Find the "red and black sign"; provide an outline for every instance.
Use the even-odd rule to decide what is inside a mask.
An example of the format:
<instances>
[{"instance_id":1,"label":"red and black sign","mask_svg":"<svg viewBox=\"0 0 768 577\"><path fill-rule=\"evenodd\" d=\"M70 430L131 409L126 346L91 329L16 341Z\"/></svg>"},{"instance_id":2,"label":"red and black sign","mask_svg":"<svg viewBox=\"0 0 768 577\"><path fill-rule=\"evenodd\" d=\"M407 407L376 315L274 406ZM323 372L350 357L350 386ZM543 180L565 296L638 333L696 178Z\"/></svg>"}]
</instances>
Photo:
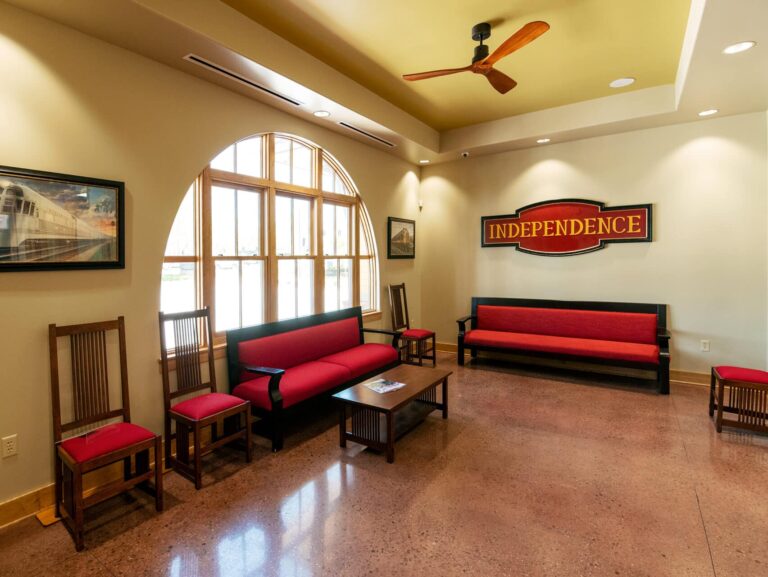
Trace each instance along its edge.
<instances>
[{"instance_id":1,"label":"red and black sign","mask_svg":"<svg viewBox=\"0 0 768 577\"><path fill-rule=\"evenodd\" d=\"M512 215L488 216L481 218L482 247L513 246L522 252L550 256L565 256L590 252L604 248L607 243L622 242L650 242L652 238L652 213L650 204L625 206L606 208L603 203L580 199L565 199L532 204L519 209Z\"/></svg>"}]
</instances>

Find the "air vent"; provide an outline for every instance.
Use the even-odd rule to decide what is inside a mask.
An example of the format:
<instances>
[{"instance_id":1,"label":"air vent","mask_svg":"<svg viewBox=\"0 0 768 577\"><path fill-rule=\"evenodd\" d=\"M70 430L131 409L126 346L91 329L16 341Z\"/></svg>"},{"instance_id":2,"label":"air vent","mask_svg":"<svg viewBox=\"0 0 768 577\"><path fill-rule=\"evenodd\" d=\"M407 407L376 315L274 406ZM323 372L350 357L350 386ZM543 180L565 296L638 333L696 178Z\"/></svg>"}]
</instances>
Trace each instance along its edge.
<instances>
[{"instance_id":1,"label":"air vent","mask_svg":"<svg viewBox=\"0 0 768 577\"><path fill-rule=\"evenodd\" d=\"M280 99L295 106L301 106L303 103L294 99L281 94L244 77L239 74L207 60L194 54L187 54L184 59L194 63L211 71L227 77L248 86Z\"/></svg>"},{"instance_id":2,"label":"air vent","mask_svg":"<svg viewBox=\"0 0 768 577\"><path fill-rule=\"evenodd\" d=\"M356 127L345 122L339 122L339 126L340 125L346 128L375 141L386 146L391 148L396 146L396 145L388 141Z\"/></svg>"}]
</instances>

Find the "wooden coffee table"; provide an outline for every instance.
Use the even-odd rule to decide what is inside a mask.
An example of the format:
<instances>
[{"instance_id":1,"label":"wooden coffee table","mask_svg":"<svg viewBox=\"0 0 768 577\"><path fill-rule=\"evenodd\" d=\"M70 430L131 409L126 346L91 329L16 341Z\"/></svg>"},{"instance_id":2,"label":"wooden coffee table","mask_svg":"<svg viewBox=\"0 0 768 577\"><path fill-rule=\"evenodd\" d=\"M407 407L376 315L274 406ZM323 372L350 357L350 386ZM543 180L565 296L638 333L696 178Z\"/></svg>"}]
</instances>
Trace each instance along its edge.
<instances>
[{"instance_id":1,"label":"wooden coffee table","mask_svg":"<svg viewBox=\"0 0 768 577\"><path fill-rule=\"evenodd\" d=\"M453 373L447 370L409 365L401 365L397 367L333 395L340 405L339 425L340 429L340 447L346 447L347 440L355 442L386 452L387 462L394 463L394 441L424 419L428 414L437 409L441 409L443 420L448 418L448 377ZM386 393L377 393L364 385L378 379L384 379L406 383L405 387ZM351 431L347 430L347 407L351 407ZM442 384L440 402L437 399L437 386Z\"/></svg>"}]
</instances>

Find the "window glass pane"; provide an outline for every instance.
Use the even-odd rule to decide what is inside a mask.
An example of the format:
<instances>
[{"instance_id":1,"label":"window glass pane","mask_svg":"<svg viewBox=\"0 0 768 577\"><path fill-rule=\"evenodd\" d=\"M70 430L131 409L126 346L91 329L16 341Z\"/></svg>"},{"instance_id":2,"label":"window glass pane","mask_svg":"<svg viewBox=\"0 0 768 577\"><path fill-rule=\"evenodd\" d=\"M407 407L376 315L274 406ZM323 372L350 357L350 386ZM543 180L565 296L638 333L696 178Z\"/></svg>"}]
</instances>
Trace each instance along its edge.
<instances>
[{"instance_id":1,"label":"window glass pane","mask_svg":"<svg viewBox=\"0 0 768 577\"><path fill-rule=\"evenodd\" d=\"M335 191L339 194L350 195L352 194L346 186L340 176L337 174L336 180Z\"/></svg>"},{"instance_id":2,"label":"window glass pane","mask_svg":"<svg viewBox=\"0 0 768 577\"><path fill-rule=\"evenodd\" d=\"M322 224L323 244L323 255L332 255L336 254L334 233L335 229L335 206L326 202L323 206L323 220Z\"/></svg>"},{"instance_id":3,"label":"window glass pane","mask_svg":"<svg viewBox=\"0 0 768 577\"><path fill-rule=\"evenodd\" d=\"M242 261L242 326L252 326L264 323L264 266L262 261Z\"/></svg>"},{"instance_id":4,"label":"window glass pane","mask_svg":"<svg viewBox=\"0 0 768 577\"><path fill-rule=\"evenodd\" d=\"M238 255L243 256L254 256L260 254L261 233L260 224L260 215L261 197L260 193L246 190L238 190L237 195L238 231Z\"/></svg>"},{"instance_id":5,"label":"window glass pane","mask_svg":"<svg viewBox=\"0 0 768 577\"><path fill-rule=\"evenodd\" d=\"M312 185L312 150L308 147L297 142L293 142L293 164L292 168L293 184L309 187Z\"/></svg>"},{"instance_id":6,"label":"window glass pane","mask_svg":"<svg viewBox=\"0 0 768 577\"><path fill-rule=\"evenodd\" d=\"M352 259L339 259L339 299L340 309L348 308L352 306Z\"/></svg>"},{"instance_id":7,"label":"window glass pane","mask_svg":"<svg viewBox=\"0 0 768 577\"><path fill-rule=\"evenodd\" d=\"M250 176L258 177L262 176L262 137L255 137L240 142L236 144L236 165L237 173Z\"/></svg>"},{"instance_id":8,"label":"window glass pane","mask_svg":"<svg viewBox=\"0 0 768 577\"><path fill-rule=\"evenodd\" d=\"M358 212L359 218L359 224L358 233L360 236L360 240L359 255L371 255L368 243L368 235L371 230L369 217L362 203Z\"/></svg>"},{"instance_id":9,"label":"window glass pane","mask_svg":"<svg viewBox=\"0 0 768 577\"><path fill-rule=\"evenodd\" d=\"M368 259L360 259L360 305L363 311L372 310L371 289L372 285L371 270L371 261Z\"/></svg>"},{"instance_id":10,"label":"window glass pane","mask_svg":"<svg viewBox=\"0 0 768 577\"><path fill-rule=\"evenodd\" d=\"M292 198L283 196L276 196L275 219L276 249L277 255L288 255L292 254Z\"/></svg>"},{"instance_id":11,"label":"window glass pane","mask_svg":"<svg viewBox=\"0 0 768 577\"><path fill-rule=\"evenodd\" d=\"M224 171L233 172L235 171L234 154L235 150L235 146L233 145L227 148L214 158L210 164L211 168Z\"/></svg>"},{"instance_id":12,"label":"window glass pane","mask_svg":"<svg viewBox=\"0 0 768 577\"><path fill-rule=\"evenodd\" d=\"M196 285L195 281L196 269L196 263L163 263L161 290L161 311L167 313L180 312L196 309Z\"/></svg>"},{"instance_id":13,"label":"window glass pane","mask_svg":"<svg viewBox=\"0 0 768 577\"><path fill-rule=\"evenodd\" d=\"M278 261L278 319L281 320L296 317L296 261L282 259Z\"/></svg>"},{"instance_id":14,"label":"window glass pane","mask_svg":"<svg viewBox=\"0 0 768 577\"><path fill-rule=\"evenodd\" d=\"M293 205L294 225L293 230L294 234L293 251L293 255L309 255L311 247L310 222L310 215L311 201L306 199L301 199L293 198ZM276 227L280 227L283 223L276 221Z\"/></svg>"},{"instance_id":15,"label":"window glass pane","mask_svg":"<svg viewBox=\"0 0 768 577\"><path fill-rule=\"evenodd\" d=\"M240 282L239 275L239 261L216 260L215 265L215 331L219 332L239 327L240 310L239 287Z\"/></svg>"},{"instance_id":16,"label":"window glass pane","mask_svg":"<svg viewBox=\"0 0 768 577\"><path fill-rule=\"evenodd\" d=\"M336 225L335 229L336 245L336 255L350 255L350 231L349 226L350 208L345 206L340 206L336 205Z\"/></svg>"},{"instance_id":17,"label":"window glass pane","mask_svg":"<svg viewBox=\"0 0 768 577\"><path fill-rule=\"evenodd\" d=\"M325 275L324 298L324 312L334 311L339 309L339 290L338 259L325 259Z\"/></svg>"},{"instance_id":18,"label":"window glass pane","mask_svg":"<svg viewBox=\"0 0 768 577\"><path fill-rule=\"evenodd\" d=\"M291 182L291 160L290 156L291 146L291 141L287 139L279 137L275 137L274 142L274 174L275 180L282 182Z\"/></svg>"},{"instance_id":19,"label":"window glass pane","mask_svg":"<svg viewBox=\"0 0 768 577\"><path fill-rule=\"evenodd\" d=\"M165 256L193 256L195 253L194 230L195 226L194 219L194 185L187 192L177 212L166 247Z\"/></svg>"},{"instance_id":20,"label":"window glass pane","mask_svg":"<svg viewBox=\"0 0 768 577\"><path fill-rule=\"evenodd\" d=\"M231 256L235 255L235 190L228 188L213 186L211 195L212 215L212 254L215 256Z\"/></svg>"},{"instance_id":21,"label":"window glass pane","mask_svg":"<svg viewBox=\"0 0 768 577\"><path fill-rule=\"evenodd\" d=\"M314 261L309 259L305 259L297 261L297 269L298 284L297 288L298 312L298 316L304 316L312 314L314 309L314 286L313 279Z\"/></svg>"},{"instance_id":22,"label":"window glass pane","mask_svg":"<svg viewBox=\"0 0 768 577\"><path fill-rule=\"evenodd\" d=\"M335 192L335 172L330 164L324 159L322 163L322 191Z\"/></svg>"}]
</instances>

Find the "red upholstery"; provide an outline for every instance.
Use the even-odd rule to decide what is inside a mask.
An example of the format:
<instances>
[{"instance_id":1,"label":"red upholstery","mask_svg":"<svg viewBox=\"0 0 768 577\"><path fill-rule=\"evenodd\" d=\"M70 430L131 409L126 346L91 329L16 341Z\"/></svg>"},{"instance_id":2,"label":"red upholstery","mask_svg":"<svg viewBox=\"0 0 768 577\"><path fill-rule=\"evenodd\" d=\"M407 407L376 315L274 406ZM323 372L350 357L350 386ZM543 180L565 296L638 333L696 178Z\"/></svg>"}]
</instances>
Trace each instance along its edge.
<instances>
[{"instance_id":1,"label":"red upholstery","mask_svg":"<svg viewBox=\"0 0 768 577\"><path fill-rule=\"evenodd\" d=\"M435 333L431 331L423 329L409 329L402 332L402 336L409 339L419 340L432 337Z\"/></svg>"},{"instance_id":2,"label":"red upholstery","mask_svg":"<svg viewBox=\"0 0 768 577\"><path fill-rule=\"evenodd\" d=\"M360 333L357 317L345 319L238 343L238 357L241 364L286 369L347 349L358 346L360 342ZM240 377L241 383L253 376L243 372Z\"/></svg>"},{"instance_id":3,"label":"red upholstery","mask_svg":"<svg viewBox=\"0 0 768 577\"><path fill-rule=\"evenodd\" d=\"M207 393L181 402L175 405L171 408L171 412L185 417L191 420L198 421L240 405L244 404L244 400L238 397L222 393Z\"/></svg>"},{"instance_id":4,"label":"red upholstery","mask_svg":"<svg viewBox=\"0 0 768 577\"><path fill-rule=\"evenodd\" d=\"M398 351L389 345L371 343L362 345L328 356L322 357L318 362L331 363L343 366L351 373L351 378L355 378L364 374L375 370L380 367L398 360Z\"/></svg>"},{"instance_id":5,"label":"red upholstery","mask_svg":"<svg viewBox=\"0 0 768 577\"><path fill-rule=\"evenodd\" d=\"M283 407L286 408L341 384L352 378L349 370L341 365L331 363L310 361L286 370L280 381L280 391L283 398ZM268 393L269 376L258 377L242 383L233 389L233 394L243 399L250 401L252 405L271 411L271 404Z\"/></svg>"},{"instance_id":6,"label":"red upholstery","mask_svg":"<svg viewBox=\"0 0 768 577\"><path fill-rule=\"evenodd\" d=\"M656 343L657 319L655 314L598 311L525 307L479 305L477 309L477 329L496 331L588 339L652 345Z\"/></svg>"},{"instance_id":7,"label":"red upholstery","mask_svg":"<svg viewBox=\"0 0 768 577\"><path fill-rule=\"evenodd\" d=\"M768 384L768 372L760 370L729 366L716 366L715 370L721 379L743 381L751 383Z\"/></svg>"},{"instance_id":8,"label":"red upholstery","mask_svg":"<svg viewBox=\"0 0 768 577\"><path fill-rule=\"evenodd\" d=\"M84 435L70 438L61 442L59 446L79 464L107 454L156 437L153 432L132 423L114 423L98 428Z\"/></svg>"},{"instance_id":9,"label":"red upholstery","mask_svg":"<svg viewBox=\"0 0 768 577\"><path fill-rule=\"evenodd\" d=\"M655 345L581 338L493 331L477 329L468 332L465 337L464 342L466 346L481 346L536 351L630 361L659 364L659 347Z\"/></svg>"}]
</instances>

